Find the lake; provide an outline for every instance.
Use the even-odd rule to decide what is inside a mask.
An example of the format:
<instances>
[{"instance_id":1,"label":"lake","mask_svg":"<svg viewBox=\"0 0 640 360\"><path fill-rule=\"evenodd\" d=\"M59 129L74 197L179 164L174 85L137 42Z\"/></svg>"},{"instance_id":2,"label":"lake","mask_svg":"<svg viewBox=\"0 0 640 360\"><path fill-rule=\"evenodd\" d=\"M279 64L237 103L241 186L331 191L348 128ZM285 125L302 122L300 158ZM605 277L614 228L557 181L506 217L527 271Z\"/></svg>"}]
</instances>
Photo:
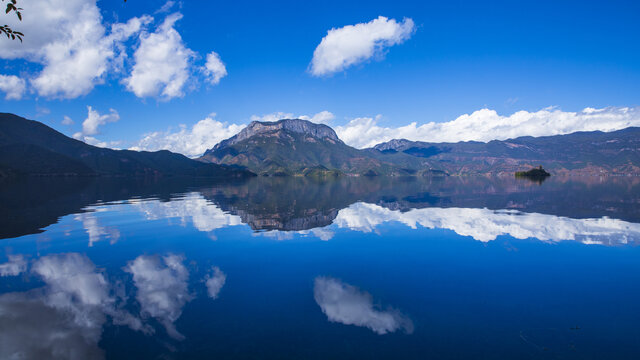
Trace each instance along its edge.
<instances>
[{"instance_id":1,"label":"lake","mask_svg":"<svg viewBox=\"0 0 640 360\"><path fill-rule=\"evenodd\" d=\"M371 178L318 181L302 178L260 178L218 184L200 179L29 179L0 181L0 358L42 359L203 358L266 359L391 358L422 359L640 359L640 192L640 177L553 177L541 183L506 177Z\"/></svg>"}]
</instances>

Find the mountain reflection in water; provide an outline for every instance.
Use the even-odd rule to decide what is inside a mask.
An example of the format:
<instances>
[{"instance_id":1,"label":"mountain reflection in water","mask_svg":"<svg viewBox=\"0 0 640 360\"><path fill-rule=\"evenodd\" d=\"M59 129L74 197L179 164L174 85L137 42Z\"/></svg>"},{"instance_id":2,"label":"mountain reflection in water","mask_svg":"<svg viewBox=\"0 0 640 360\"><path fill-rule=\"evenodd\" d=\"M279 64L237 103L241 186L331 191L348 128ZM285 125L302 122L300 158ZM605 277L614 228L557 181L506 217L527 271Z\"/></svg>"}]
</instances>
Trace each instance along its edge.
<instances>
[{"instance_id":1,"label":"mountain reflection in water","mask_svg":"<svg viewBox=\"0 0 640 360\"><path fill-rule=\"evenodd\" d=\"M490 241L503 234L522 239L532 237L542 240L576 240L609 244L632 242L638 238L640 218L640 178L554 178L541 185L511 178L450 177L429 179L401 178L341 178L331 181L314 181L303 178L259 178L237 183L205 183L190 179L170 179L162 181L149 181L118 179L53 179L3 184L0 194L1 237L6 238L35 233L68 214L75 213L75 219L82 222L92 244L99 241L117 242L120 236L118 227L101 225L96 213L102 211L118 211L118 207L131 206L142 212L147 220L177 218L184 225L187 221L200 231L209 232L226 227L246 224L256 231L276 231L271 237L286 238L281 232L295 231L304 234L315 234L324 240L331 238L331 231L322 229L332 224L358 231L372 231L375 226L392 220L412 227L445 228L480 241Z\"/></svg>"},{"instance_id":2,"label":"mountain reflection in water","mask_svg":"<svg viewBox=\"0 0 640 360\"><path fill-rule=\"evenodd\" d=\"M640 268L637 244L640 240L640 178L551 178L541 184L509 178L452 177L444 178L339 178L328 182L300 178L257 178L235 183L213 183L195 179L33 179L0 183L0 235L5 246L0 254L0 358L49 359L156 358L467 358L599 358L612 357L634 359L640 352L637 305Z\"/></svg>"}]
</instances>

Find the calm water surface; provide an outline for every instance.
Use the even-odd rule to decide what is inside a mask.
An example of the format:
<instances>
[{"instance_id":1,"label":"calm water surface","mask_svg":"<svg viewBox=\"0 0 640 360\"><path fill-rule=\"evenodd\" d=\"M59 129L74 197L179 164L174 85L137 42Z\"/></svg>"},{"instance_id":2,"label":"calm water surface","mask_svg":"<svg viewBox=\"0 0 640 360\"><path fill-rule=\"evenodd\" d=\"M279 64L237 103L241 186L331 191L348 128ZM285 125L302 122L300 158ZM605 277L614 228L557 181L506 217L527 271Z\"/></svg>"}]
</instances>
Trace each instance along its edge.
<instances>
[{"instance_id":1,"label":"calm water surface","mask_svg":"<svg viewBox=\"0 0 640 360\"><path fill-rule=\"evenodd\" d=\"M376 358L441 359L640 359L640 206L640 178L552 178L541 184L508 178L449 178L427 179L341 179L323 182L294 178L259 178L239 183L210 183L187 179L149 180L97 179L0 181L0 359L189 358L279 359Z\"/></svg>"}]
</instances>

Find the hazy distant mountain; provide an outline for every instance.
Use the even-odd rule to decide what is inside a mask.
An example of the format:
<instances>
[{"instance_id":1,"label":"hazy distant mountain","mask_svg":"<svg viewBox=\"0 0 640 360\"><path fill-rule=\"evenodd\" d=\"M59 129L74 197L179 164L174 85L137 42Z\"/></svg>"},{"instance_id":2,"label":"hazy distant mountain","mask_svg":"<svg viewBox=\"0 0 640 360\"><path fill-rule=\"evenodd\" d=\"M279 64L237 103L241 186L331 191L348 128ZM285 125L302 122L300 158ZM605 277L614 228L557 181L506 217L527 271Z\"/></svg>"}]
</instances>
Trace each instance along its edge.
<instances>
[{"instance_id":1,"label":"hazy distant mountain","mask_svg":"<svg viewBox=\"0 0 640 360\"><path fill-rule=\"evenodd\" d=\"M585 174L611 173L618 174L640 174L640 128L629 128L611 132L581 132L565 135L538 137L523 137L501 141L496 140L488 142L429 143L399 139L376 145L373 149L382 154L404 154L427 160L432 167L446 171L451 174L496 173L511 173L540 165L554 174L564 173Z\"/></svg>"},{"instance_id":2,"label":"hazy distant mountain","mask_svg":"<svg viewBox=\"0 0 640 360\"><path fill-rule=\"evenodd\" d=\"M0 113L0 176L21 175L107 175L130 176L150 175L154 176L173 175L201 176L226 178L231 177L243 177L253 175L247 170L213 164L206 164L169 151L145 152L99 148L68 137L39 122L30 120L9 113Z\"/></svg>"},{"instance_id":3,"label":"hazy distant mountain","mask_svg":"<svg viewBox=\"0 0 640 360\"><path fill-rule=\"evenodd\" d=\"M238 134L218 144L204 153L200 160L219 164L238 165L260 174L281 175L329 176L341 173L356 175L404 175L417 174L421 161L405 155L389 156L368 150L359 150L345 144L337 136L334 130L327 126L298 119L286 119L275 122L253 122Z\"/></svg>"}]
</instances>

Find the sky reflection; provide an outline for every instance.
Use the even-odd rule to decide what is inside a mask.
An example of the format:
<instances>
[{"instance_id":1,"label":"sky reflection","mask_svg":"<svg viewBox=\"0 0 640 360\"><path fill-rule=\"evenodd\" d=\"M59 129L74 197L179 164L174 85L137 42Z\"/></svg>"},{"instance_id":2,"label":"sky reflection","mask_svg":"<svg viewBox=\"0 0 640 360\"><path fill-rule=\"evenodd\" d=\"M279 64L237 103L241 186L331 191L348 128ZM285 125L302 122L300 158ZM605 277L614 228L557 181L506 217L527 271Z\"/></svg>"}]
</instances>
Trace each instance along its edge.
<instances>
[{"instance_id":1,"label":"sky reflection","mask_svg":"<svg viewBox=\"0 0 640 360\"><path fill-rule=\"evenodd\" d=\"M399 311L391 307L383 309L374 304L373 298L370 294L340 280L328 277L320 276L314 280L314 299L329 321L349 325L365 327L380 335L402 330L410 335L414 331L413 322Z\"/></svg>"},{"instance_id":2,"label":"sky reflection","mask_svg":"<svg viewBox=\"0 0 640 360\"><path fill-rule=\"evenodd\" d=\"M462 236L469 236L478 241L486 242L494 240L499 236L508 235L518 239L535 238L544 241L574 240L585 244L620 245L640 241L640 224L605 217L597 219L575 219L535 213L527 213L516 210L498 210L463 208L433 208L415 209L405 212L387 209L377 205L359 202L340 211L334 223L339 227L362 232L373 232L380 225L390 222L397 222L416 230L418 226L433 229L446 229L451 230Z\"/></svg>"},{"instance_id":3,"label":"sky reflection","mask_svg":"<svg viewBox=\"0 0 640 360\"><path fill-rule=\"evenodd\" d=\"M43 256L32 263L31 273L43 281L46 286L23 292L13 292L0 295L0 359L101 359L104 355L98 346L102 333L102 329L109 316L114 324L127 326L133 330L149 334L150 327L143 325L140 319L122 309L112 287L107 281L105 277L86 256L76 253Z\"/></svg>"}]
</instances>

